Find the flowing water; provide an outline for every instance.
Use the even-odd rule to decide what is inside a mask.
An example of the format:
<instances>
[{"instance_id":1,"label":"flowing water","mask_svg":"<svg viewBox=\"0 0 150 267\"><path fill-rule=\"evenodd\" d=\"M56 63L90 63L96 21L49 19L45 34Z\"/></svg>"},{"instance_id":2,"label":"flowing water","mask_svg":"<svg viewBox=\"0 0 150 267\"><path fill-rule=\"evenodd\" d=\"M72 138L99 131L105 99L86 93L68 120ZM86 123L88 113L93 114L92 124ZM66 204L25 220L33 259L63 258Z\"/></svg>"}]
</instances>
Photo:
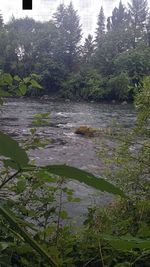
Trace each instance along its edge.
<instances>
[{"instance_id":1,"label":"flowing water","mask_svg":"<svg viewBox=\"0 0 150 267\"><path fill-rule=\"evenodd\" d=\"M87 138L74 134L75 129L81 125L85 125L97 128L106 128L110 126L113 119L115 119L120 123L126 127L132 127L135 121L135 111L132 105L124 105L93 103L87 103L83 102L78 103L52 100L28 99L30 98L14 99L7 99L1 109L0 129L7 133L11 134L14 138L18 139L27 137L29 134L29 130L34 127L32 123L33 119L33 115L40 113L50 113L50 117L47 121L47 126L38 127L37 133L41 136L53 140L53 142L43 149L30 150L29 154L31 159L35 159L37 164L43 165L50 164L65 164L74 166L91 172L96 175L100 176L102 172L103 166L101 159L97 155L98 147L92 138ZM76 217L86 212L87 206L93 202L98 201L101 205L105 205L111 198L109 194L98 192L84 185L74 181L70 181L68 184L69 187L75 189L75 197L80 197L81 201L80 203L68 204L67 208Z\"/></svg>"}]
</instances>

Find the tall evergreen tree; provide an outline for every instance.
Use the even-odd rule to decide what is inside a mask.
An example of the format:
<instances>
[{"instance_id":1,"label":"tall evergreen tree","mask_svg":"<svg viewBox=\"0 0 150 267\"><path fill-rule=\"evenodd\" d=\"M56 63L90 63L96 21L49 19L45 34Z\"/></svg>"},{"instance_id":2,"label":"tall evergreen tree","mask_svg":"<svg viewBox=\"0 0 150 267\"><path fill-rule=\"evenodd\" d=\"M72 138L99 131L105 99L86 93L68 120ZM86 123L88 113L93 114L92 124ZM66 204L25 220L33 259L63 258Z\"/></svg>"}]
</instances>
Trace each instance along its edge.
<instances>
[{"instance_id":1,"label":"tall evergreen tree","mask_svg":"<svg viewBox=\"0 0 150 267\"><path fill-rule=\"evenodd\" d=\"M123 26L125 26L125 24L127 17L126 13L125 8L121 1L119 3L119 7L117 8L115 7L112 13L112 29L116 29L115 30Z\"/></svg>"},{"instance_id":2,"label":"tall evergreen tree","mask_svg":"<svg viewBox=\"0 0 150 267\"><path fill-rule=\"evenodd\" d=\"M112 10L111 23L111 32L110 38L111 38L115 48L117 49L117 53L120 53L125 51L131 47L131 34L129 24L130 26L130 22L129 18L128 13L125 7L122 3L122 1L120 1L119 4L119 6L114 8L113 12Z\"/></svg>"},{"instance_id":3,"label":"tall evergreen tree","mask_svg":"<svg viewBox=\"0 0 150 267\"><path fill-rule=\"evenodd\" d=\"M81 38L81 28L79 20L79 17L77 13L74 9L72 2L71 2L68 7L63 6L65 5L60 5L58 8L56 13L54 14L55 24L59 32L58 49L61 55L60 55L64 62L67 66L71 72L74 68L78 59L79 51L79 45Z\"/></svg>"},{"instance_id":4,"label":"tall evergreen tree","mask_svg":"<svg viewBox=\"0 0 150 267\"><path fill-rule=\"evenodd\" d=\"M150 12L149 14L146 27L147 31L147 43L150 48Z\"/></svg>"},{"instance_id":5,"label":"tall evergreen tree","mask_svg":"<svg viewBox=\"0 0 150 267\"><path fill-rule=\"evenodd\" d=\"M102 6L101 5L100 11L98 17L97 25L96 34L96 39L95 39L97 46L102 42L105 35L105 19L104 10Z\"/></svg>"},{"instance_id":6,"label":"tall evergreen tree","mask_svg":"<svg viewBox=\"0 0 150 267\"><path fill-rule=\"evenodd\" d=\"M4 25L3 17L1 13L0 14L0 29L2 29Z\"/></svg>"},{"instance_id":7,"label":"tall evergreen tree","mask_svg":"<svg viewBox=\"0 0 150 267\"><path fill-rule=\"evenodd\" d=\"M144 39L146 28L146 22L148 14L148 5L147 0L131 0L131 3L128 4L129 8L129 10L131 18L131 25L133 37L133 47L135 48L137 43L140 41L143 41Z\"/></svg>"},{"instance_id":8,"label":"tall evergreen tree","mask_svg":"<svg viewBox=\"0 0 150 267\"><path fill-rule=\"evenodd\" d=\"M120 0L119 6L114 8L112 12L112 16L107 19L107 33L106 33L102 43L99 45L97 47L94 58L95 65L102 74L108 76L106 75L111 75L114 71L114 61L117 56L118 55L126 51L130 48L130 40L129 23L127 11L121 1Z\"/></svg>"},{"instance_id":9,"label":"tall evergreen tree","mask_svg":"<svg viewBox=\"0 0 150 267\"><path fill-rule=\"evenodd\" d=\"M60 4L57 9L56 14L55 12L53 17L54 17L55 24L58 29L61 29L63 26L64 22L64 18L66 15L66 8L64 4Z\"/></svg>"},{"instance_id":10,"label":"tall evergreen tree","mask_svg":"<svg viewBox=\"0 0 150 267\"><path fill-rule=\"evenodd\" d=\"M108 17L107 19L107 23L106 28L107 26L107 32L110 32L112 27L111 18L112 17Z\"/></svg>"},{"instance_id":11,"label":"tall evergreen tree","mask_svg":"<svg viewBox=\"0 0 150 267\"><path fill-rule=\"evenodd\" d=\"M95 48L94 43L93 36L89 34L87 38L85 38L85 42L82 50L83 55L83 59L84 63L89 64L91 62L92 56L94 52L94 46Z\"/></svg>"}]
</instances>

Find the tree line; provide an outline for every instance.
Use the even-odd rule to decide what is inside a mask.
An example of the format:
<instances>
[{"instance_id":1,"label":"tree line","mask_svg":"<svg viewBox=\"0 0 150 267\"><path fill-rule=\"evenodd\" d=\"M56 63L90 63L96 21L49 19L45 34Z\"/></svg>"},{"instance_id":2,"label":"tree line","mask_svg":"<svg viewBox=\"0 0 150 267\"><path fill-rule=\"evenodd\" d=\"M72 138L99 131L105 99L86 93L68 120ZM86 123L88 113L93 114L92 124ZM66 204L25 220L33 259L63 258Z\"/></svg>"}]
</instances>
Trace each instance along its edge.
<instances>
[{"instance_id":1,"label":"tree line","mask_svg":"<svg viewBox=\"0 0 150 267\"><path fill-rule=\"evenodd\" d=\"M0 68L2 72L6 72L12 75L17 75L22 78L28 76L32 73L39 75L39 80L44 89L40 91L31 90L29 94L57 94L62 97L78 100L79 99L101 101L110 101L115 100L117 101L132 100L139 87L142 83L144 76L150 75L150 15L147 0L131 0L128 6L124 6L120 0L119 6L114 8L110 17L106 18L102 6L99 13L94 38L90 33L85 39L83 43L82 30L78 14L71 2L67 7L63 4L59 5L51 20L47 22L40 22L28 17L16 19L13 16L7 24L4 24L3 18L0 14Z\"/></svg>"}]
</instances>

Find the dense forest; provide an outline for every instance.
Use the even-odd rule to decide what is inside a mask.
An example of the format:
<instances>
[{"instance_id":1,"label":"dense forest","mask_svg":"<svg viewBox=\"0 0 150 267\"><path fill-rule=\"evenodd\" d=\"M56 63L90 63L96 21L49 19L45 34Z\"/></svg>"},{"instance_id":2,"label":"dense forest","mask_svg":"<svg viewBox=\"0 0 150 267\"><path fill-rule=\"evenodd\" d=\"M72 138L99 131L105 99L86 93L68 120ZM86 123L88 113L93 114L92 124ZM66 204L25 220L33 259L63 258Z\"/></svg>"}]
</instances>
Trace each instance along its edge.
<instances>
[{"instance_id":1,"label":"dense forest","mask_svg":"<svg viewBox=\"0 0 150 267\"><path fill-rule=\"evenodd\" d=\"M78 14L75 10L71 2L68 6L60 5L50 21L46 22L40 22L28 17L24 18L16 19L13 16L8 23L4 24L2 14L0 17L0 69L5 72L22 77L26 77L32 73L39 75L38 79L45 90L35 91L30 90L30 95L55 94L65 98L73 99L80 100L78 99L101 101L105 100L108 101L132 101L137 89L138 85L142 83L143 77L150 74L150 15L148 11L148 5L146 0L136 1L133 0L125 7L120 0L119 6L114 8L110 17L106 18L104 12L103 7L101 7L98 18L94 37L90 34L83 41L82 30Z\"/></svg>"}]
</instances>

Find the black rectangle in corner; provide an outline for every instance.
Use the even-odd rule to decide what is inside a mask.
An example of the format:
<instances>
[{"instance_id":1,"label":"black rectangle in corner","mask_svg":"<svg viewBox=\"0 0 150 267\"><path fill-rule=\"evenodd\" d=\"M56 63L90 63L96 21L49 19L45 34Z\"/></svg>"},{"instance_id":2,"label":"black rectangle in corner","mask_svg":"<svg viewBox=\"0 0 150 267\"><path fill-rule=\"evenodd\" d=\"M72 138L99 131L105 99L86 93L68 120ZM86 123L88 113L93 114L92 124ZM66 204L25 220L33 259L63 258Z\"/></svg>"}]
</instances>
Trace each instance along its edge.
<instances>
[{"instance_id":1,"label":"black rectangle in corner","mask_svg":"<svg viewBox=\"0 0 150 267\"><path fill-rule=\"evenodd\" d=\"M22 0L22 9L25 10L32 10L32 0Z\"/></svg>"}]
</instances>

